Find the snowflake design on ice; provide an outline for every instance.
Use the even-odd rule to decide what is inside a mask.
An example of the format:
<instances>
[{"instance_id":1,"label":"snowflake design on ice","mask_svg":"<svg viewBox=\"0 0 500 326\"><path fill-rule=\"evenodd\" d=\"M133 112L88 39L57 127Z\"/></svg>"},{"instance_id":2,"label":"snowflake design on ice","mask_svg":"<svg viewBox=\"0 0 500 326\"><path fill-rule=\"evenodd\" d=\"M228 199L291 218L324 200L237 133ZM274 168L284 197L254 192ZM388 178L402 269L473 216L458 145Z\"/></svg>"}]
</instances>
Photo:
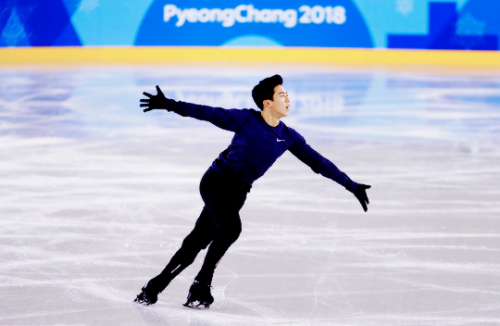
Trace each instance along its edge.
<instances>
[{"instance_id":1,"label":"snowflake design on ice","mask_svg":"<svg viewBox=\"0 0 500 326\"><path fill-rule=\"evenodd\" d=\"M407 15L412 12L413 12L414 0L396 0L396 11L406 16Z\"/></svg>"},{"instance_id":2,"label":"snowflake design on ice","mask_svg":"<svg viewBox=\"0 0 500 326\"><path fill-rule=\"evenodd\" d=\"M470 13L466 13L457 21L456 25L456 29L455 34L463 36L483 36L486 25L486 22L481 21L474 18Z\"/></svg>"}]
</instances>

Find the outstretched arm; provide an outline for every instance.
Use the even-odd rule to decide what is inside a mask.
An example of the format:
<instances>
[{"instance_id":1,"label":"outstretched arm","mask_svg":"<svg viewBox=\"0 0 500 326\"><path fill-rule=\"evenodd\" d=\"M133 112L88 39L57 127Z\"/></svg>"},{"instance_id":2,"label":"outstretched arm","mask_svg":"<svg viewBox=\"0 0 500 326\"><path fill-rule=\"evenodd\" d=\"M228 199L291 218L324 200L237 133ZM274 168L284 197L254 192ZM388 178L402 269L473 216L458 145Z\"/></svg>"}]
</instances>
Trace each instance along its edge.
<instances>
[{"instance_id":1,"label":"outstretched arm","mask_svg":"<svg viewBox=\"0 0 500 326\"><path fill-rule=\"evenodd\" d=\"M165 97L159 86L156 86L157 91L157 95L152 95L146 92L142 93L149 98L139 100L141 101L140 107L146 112L156 109L161 109L174 112L182 116L195 118L201 120L208 121L222 129L235 132L239 129L245 120L245 115L249 115L243 110L232 109L226 110L226 109L177 101Z\"/></svg>"},{"instance_id":2,"label":"outstretched arm","mask_svg":"<svg viewBox=\"0 0 500 326\"><path fill-rule=\"evenodd\" d=\"M325 177L333 180L345 187L348 191L352 192L362 206L365 212L368 210L367 204L369 204L369 201L366 192L371 186L357 183L353 181L343 172L338 169L332 162L325 158L306 143L302 136L299 136L298 143L289 148L290 152L310 167L313 171L322 175Z\"/></svg>"}]
</instances>

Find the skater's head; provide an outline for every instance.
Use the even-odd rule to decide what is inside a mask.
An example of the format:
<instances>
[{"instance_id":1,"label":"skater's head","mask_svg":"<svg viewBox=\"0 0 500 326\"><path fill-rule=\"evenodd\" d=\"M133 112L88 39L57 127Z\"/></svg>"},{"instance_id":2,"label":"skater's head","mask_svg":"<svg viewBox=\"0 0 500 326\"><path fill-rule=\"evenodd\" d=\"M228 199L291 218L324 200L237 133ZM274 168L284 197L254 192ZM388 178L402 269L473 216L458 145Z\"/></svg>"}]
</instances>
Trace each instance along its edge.
<instances>
[{"instance_id":1,"label":"skater's head","mask_svg":"<svg viewBox=\"0 0 500 326\"><path fill-rule=\"evenodd\" d=\"M279 75L274 75L274 76L266 78L260 81L259 84L254 87L252 91L252 96L257 106L262 110L264 109L264 101L274 101L275 89L276 87L283 84L283 78Z\"/></svg>"}]
</instances>

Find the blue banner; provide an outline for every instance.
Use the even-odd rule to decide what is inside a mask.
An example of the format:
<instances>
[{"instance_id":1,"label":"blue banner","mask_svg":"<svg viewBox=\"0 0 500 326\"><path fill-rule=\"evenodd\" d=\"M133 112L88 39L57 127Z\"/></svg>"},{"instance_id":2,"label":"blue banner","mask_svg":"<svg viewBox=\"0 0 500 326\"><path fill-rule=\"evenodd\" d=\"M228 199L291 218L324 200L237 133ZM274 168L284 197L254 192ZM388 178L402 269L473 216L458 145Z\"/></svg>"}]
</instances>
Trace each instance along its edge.
<instances>
[{"instance_id":1,"label":"blue banner","mask_svg":"<svg viewBox=\"0 0 500 326\"><path fill-rule=\"evenodd\" d=\"M498 50L500 30L500 1L478 0L435 1L429 0L397 0L383 1L361 0L278 0L273 2L257 0L251 2L194 0L139 0L127 2L112 0L0 0L0 47L61 46L264 46L370 48Z\"/></svg>"},{"instance_id":2,"label":"blue banner","mask_svg":"<svg viewBox=\"0 0 500 326\"><path fill-rule=\"evenodd\" d=\"M281 0L273 1L271 7L268 1L263 0L255 1L251 4L218 1L218 6L214 6L214 1L199 1L189 0L176 3L166 3L162 0L156 0L149 9L140 27L135 41L135 45L203 45L207 46L244 45L303 46L324 47L362 47L367 48L373 46L367 27L359 12L350 0L337 0L332 7L331 1L317 0L313 3L296 2Z\"/></svg>"}]
</instances>

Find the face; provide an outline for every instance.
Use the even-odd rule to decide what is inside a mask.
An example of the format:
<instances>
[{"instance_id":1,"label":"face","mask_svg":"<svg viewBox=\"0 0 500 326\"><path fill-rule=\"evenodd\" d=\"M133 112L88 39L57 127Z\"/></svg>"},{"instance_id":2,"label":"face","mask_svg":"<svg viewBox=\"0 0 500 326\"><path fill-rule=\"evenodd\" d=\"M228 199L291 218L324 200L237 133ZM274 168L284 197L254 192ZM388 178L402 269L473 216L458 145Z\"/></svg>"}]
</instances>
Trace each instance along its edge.
<instances>
[{"instance_id":1,"label":"face","mask_svg":"<svg viewBox=\"0 0 500 326\"><path fill-rule=\"evenodd\" d=\"M268 104L267 106L265 102L265 107L269 107L275 116L279 118L287 116L289 113L290 101L288 97L288 94L285 89L282 85L277 85L274 89L273 101L268 100L264 101Z\"/></svg>"}]
</instances>

